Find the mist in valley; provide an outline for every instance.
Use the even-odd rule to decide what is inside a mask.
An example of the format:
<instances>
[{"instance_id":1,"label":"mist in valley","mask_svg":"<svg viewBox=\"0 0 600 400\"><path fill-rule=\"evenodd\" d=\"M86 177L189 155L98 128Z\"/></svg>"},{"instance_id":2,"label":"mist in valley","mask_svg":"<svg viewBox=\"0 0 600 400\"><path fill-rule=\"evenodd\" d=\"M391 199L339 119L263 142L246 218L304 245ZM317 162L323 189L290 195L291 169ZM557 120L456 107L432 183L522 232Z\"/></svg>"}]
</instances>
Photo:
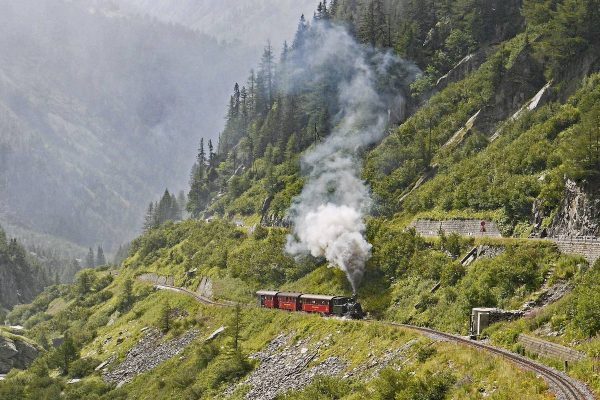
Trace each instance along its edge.
<instances>
[{"instance_id":1,"label":"mist in valley","mask_svg":"<svg viewBox=\"0 0 600 400\"><path fill-rule=\"evenodd\" d=\"M132 0L103 1L22 0L18 2L2 0L0 4L0 223L11 235L43 245L64 247L71 255L79 248L101 244L110 252L139 233L148 202L157 199L167 186L173 193L187 188L189 175L200 137L211 138L216 142L222 128L230 91L236 81L245 81L248 72L258 61L258 49L267 38L277 47L292 35L301 12L314 10L314 1L246 1L242 2L190 1L177 2Z\"/></svg>"}]
</instances>

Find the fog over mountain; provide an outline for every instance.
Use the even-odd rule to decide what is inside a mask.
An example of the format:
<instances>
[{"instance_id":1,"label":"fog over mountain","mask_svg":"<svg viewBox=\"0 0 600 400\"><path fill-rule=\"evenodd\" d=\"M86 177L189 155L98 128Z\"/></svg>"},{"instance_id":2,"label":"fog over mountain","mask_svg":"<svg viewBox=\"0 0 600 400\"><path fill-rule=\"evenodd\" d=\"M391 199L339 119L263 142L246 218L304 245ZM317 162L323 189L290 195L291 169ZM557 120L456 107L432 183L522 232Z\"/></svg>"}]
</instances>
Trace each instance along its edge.
<instances>
[{"instance_id":1,"label":"fog over mountain","mask_svg":"<svg viewBox=\"0 0 600 400\"><path fill-rule=\"evenodd\" d=\"M214 1L122 1L160 19L140 15L103 1L21 0L0 0L0 223L13 235L46 234L45 238L60 238L86 247L101 243L109 250L138 233L148 201L156 199L166 187L174 191L187 187L190 169L200 137L217 138L222 126L230 91L235 81L244 82L248 70L257 63L256 45L269 37L276 46L292 35L303 5L314 2L272 1L248 1L230 6ZM237 36L236 29L251 31L254 25L257 31L250 41L225 44L221 41ZM250 8L255 13L263 12L260 25L256 14L244 15ZM225 32L217 38L201 32L213 33ZM165 14L165 6L173 11Z\"/></svg>"},{"instance_id":2,"label":"fog over mountain","mask_svg":"<svg viewBox=\"0 0 600 400\"><path fill-rule=\"evenodd\" d=\"M296 25L294 21L303 13L308 17L312 15L318 4L318 0L170 0L113 0L123 11L150 15L160 20L177 23L226 41L240 41L250 45L261 46L270 38L276 44L284 38L291 38L295 32Z\"/></svg>"}]
</instances>

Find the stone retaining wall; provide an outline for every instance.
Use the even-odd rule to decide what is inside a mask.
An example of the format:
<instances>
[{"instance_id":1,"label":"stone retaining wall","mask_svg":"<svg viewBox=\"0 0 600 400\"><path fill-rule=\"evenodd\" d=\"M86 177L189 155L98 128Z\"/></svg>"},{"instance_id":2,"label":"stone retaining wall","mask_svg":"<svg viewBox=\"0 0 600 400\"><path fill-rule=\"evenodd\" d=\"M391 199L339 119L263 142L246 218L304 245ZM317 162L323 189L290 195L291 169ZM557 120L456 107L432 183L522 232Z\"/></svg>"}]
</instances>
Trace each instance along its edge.
<instances>
[{"instance_id":1,"label":"stone retaining wall","mask_svg":"<svg viewBox=\"0 0 600 400\"><path fill-rule=\"evenodd\" d=\"M564 361L573 362L580 361L586 358L585 354L567 347L522 334L519 334L518 342L522 344L526 351L546 357L557 359Z\"/></svg>"},{"instance_id":2,"label":"stone retaining wall","mask_svg":"<svg viewBox=\"0 0 600 400\"><path fill-rule=\"evenodd\" d=\"M155 284L162 285L174 286L174 277L172 276L163 276L152 273L145 273L147 274L142 274L137 277L138 280L148 282Z\"/></svg>"},{"instance_id":3,"label":"stone retaining wall","mask_svg":"<svg viewBox=\"0 0 600 400\"><path fill-rule=\"evenodd\" d=\"M600 257L600 241L598 238L592 239L562 239L552 239L557 245L561 252L569 254L575 254L584 256L591 264L595 263Z\"/></svg>"},{"instance_id":4,"label":"stone retaining wall","mask_svg":"<svg viewBox=\"0 0 600 400\"><path fill-rule=\"evenodd\" d=\"M481 232L481 220L444 220L440 221L428 220L417 220L410 225L421 235L427 237L438 237L440 232L443 231L447 234L452 233L456 233L462 236L471 237L493 237L500 238L502 236L496 224L490 221L485 221L486 232ZM568 254L575 254L584 256L591 264L595 263L600 257L600 238L594 237L578 237L578 238L562 236L545 239L555 243L561 252Z\"/></svg>"},{"instance_id":5,"label":"stone retaining wall","mask_svg":"<svg viewBox=\"0 0 600 400\"><path fill-rule=\"evenodd\" d=\"M463 236L484 237L495 237L500 238L502 236L496 224L490 221L484 221L486 230L485 232L481 232L481 220L445 220L441 221L427 220L418 220L410 225L415 228L420 235L428 237L434 237L439 236L440 229L447 234L456 233Z\"/></svg>"}]
</instances>

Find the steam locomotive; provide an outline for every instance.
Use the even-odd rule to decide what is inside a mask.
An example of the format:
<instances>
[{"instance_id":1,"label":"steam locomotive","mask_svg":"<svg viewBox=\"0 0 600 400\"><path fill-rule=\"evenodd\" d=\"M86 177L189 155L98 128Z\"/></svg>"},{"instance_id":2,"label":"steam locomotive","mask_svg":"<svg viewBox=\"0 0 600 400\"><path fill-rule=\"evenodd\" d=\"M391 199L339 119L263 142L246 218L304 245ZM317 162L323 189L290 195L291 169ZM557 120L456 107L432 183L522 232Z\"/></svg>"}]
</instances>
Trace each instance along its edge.
<instances>
[{"instance_id":1,"label":"steam locomotive","mask_svg":"<svg viewBox=\"0 0 600 400\"><path fill-rule=\"evenodd\" d=\"M319 313L326 316L335 316L346 317L354 319L362 319L364 315L362 308L355 296L351 297L335 296L317 295L289 292L282 292L261 290L256 293L260 307L285 310L295 312L301 311L311 313Z\"/></svg>"}]
</instances>

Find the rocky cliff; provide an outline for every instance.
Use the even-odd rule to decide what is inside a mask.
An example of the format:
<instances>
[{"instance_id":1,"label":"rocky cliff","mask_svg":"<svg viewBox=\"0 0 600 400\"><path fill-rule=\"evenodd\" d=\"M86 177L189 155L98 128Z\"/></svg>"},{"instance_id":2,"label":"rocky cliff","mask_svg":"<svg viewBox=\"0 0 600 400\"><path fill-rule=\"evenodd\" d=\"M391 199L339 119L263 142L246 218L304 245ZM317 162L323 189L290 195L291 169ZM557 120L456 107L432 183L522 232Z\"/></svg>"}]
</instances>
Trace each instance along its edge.
<instances>
[{"instance_id":1,"label":"rocky cliff","mask_svg":"<svg viewBox=\"0 0 600 400\"><path fill-rule=\"evenodd\" d=\"M559 210L548 232L550 236L559 236L580 237L591 236L596 237L600 236L600 188L596 185L589 184L585 185L580 185L569 179L566 183L564 196Z\"/></svg>"}]
</instances>

